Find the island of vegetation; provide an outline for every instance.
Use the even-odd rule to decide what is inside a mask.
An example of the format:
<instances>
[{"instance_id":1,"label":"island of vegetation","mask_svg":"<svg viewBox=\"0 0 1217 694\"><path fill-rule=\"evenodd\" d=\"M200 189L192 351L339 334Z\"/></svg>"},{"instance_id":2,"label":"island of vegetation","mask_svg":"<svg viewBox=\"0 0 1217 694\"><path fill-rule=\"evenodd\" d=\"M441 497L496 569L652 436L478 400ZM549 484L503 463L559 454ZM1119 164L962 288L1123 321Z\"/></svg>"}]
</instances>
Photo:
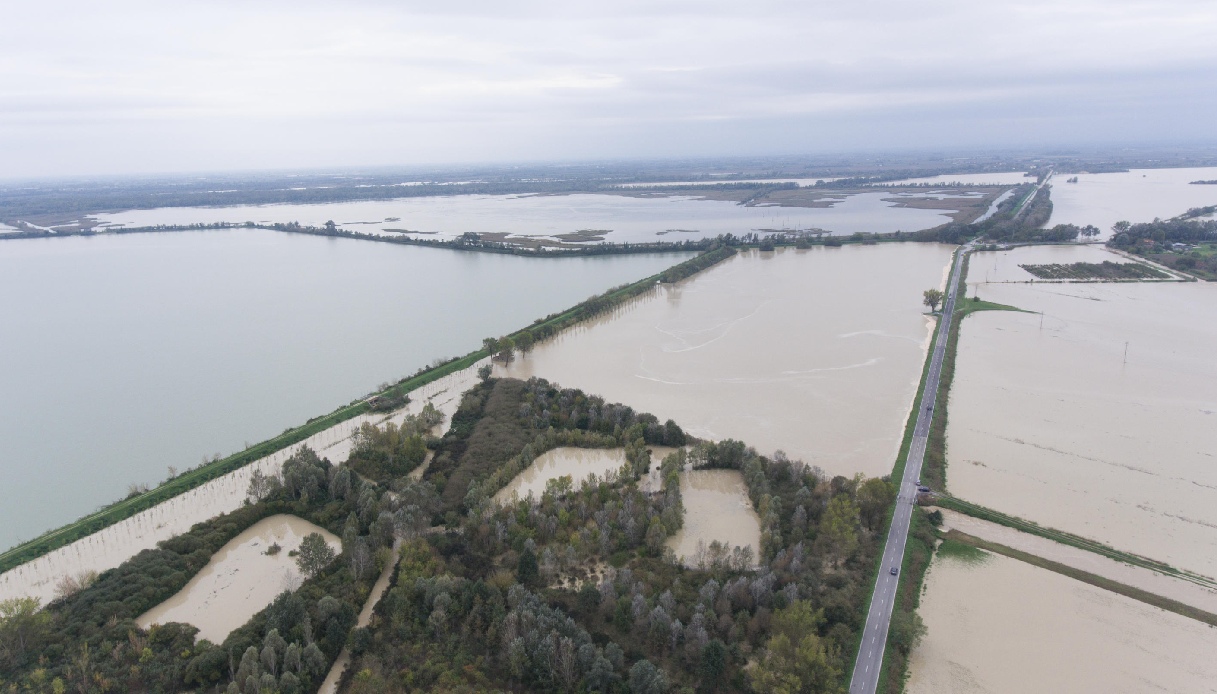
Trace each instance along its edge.
<instances>
[{"instance_id":1,"label":"island of vegetation","mask_svg":"<svg viewBox=\"0 0 1217 694\"><path fill-rule=\"evenodd\" d=\"M1172 269L1209 281L1217 281L1217 220L1204 218L1217 212L1217 206L1190 209L1186 214L1169 220L1156 220L1146 223L1131 224L1126 221L1117 222L1112 228L1113 236L1107 244L1113 248L1136 254Z\"/></svg>"},{"instance_id":2,"label":"island of vegetation","mask_svg":"<svg viewBox=\"0 0 1217 694\"><path fill-rule=\"evenodd\" d=\"M1020 267L1038 278L1054 280L1134 280L1169 279L1169 275L1144 263L1120 263L1109 261L1098 263L1080 262L1068 264L1021 264Z\"/></svg>"}]
</instances>

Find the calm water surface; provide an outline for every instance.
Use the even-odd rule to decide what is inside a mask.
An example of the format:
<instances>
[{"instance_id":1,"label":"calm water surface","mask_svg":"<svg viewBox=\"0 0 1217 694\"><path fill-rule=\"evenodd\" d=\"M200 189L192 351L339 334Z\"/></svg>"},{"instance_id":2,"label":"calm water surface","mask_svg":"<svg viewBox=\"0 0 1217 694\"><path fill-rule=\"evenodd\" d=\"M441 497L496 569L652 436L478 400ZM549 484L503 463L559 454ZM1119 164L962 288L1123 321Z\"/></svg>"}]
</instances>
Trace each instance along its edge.
<instances>
[{"instance_id":1,"label":"calm water surface","mask_svg":"<svg viewBox=\"0 0 1217 694\"><path fill-rule=\"evenodd\" d=\"M279 593L299 586L302 578L291 552L298 550L305 536L312 533L321 534L336 553L342 552L341 539L323 528L292 515L274 515L258 522L231 540L213 555L209 563L176 594L139 617L136 621L144 630L154 624L187 623L199 628L199 638L221 643L235 629L243 625L255 614L270 604ZM274 556L266 553L273 543L282 548Z\"/></svg>"},{"instance_id":2,"label":"calm water surface","mask_svg":"<svg viewBox=\"0 0 1217 694\"><path fill-rule=\"evenodd\" d=\"M1211 657L1217 646L1217 630L1205 624L1004 556L989 554L981 564L968 564L952 558L935 557L927 575L918 611L928 631L910 658L910 676L905 689L912 694L1021 694L1025 692L1204 692L1217 680L1217 662Z\"/></svg>"},{"instance_id":3,"label":"calm water surface","mask_svg":"<svg viewBox=\"0 0 1217 694\"><path fill-rule=\"evenodd\" d=\"M320 226L330 219L345 229L367 233L393 233L392 229L422 232L429 238L452 238L464 233L507 233L519 236L551 236L590 229L611 231L604 240L617 242L676 241L730 233L740 235L763 229L792 229L823 228L839 233L909 231L933 227L952 220L941 210L903 208L882 199L893 194L877 192L849 196L825 208L742 206L730 201L711 201L682 196L637 198L621 195L470 195L319 204L247 206L207 208L165 208L93 215L105 226L179 225L216 222L299 223Z\"/></svg>"},{"instance_id":4,"label":"calm water surface","mask_svg":"<svg viewBox=\"0 0 1217 694\"><path fill-rule=\"evenodd\" d=\"M1217 284L1198 282L1069 284L1038 282L972 285L985 299L1020 307L1037 313L987 312L971 315L963 322L948 427L948 485L953 494L973 502L1210 576L1217 576L1217 366ZM1054 262L1100 261L1098 248L1055 247ZM1006 253L997 272L1044 252L1028 247ZM977 253L969 272L988 271L991 254Z\"/></svg>"},{"instance_id":5,"label":"calm water surface","mask_svg":"<svg viewBox=\"0 0 1217 694\"><path fill-rule=\"evenodd\" d=\"M713 439L736 438L769 455L778 449L834 474L879 476L891 471L922 369L931 326L921 302L924 289L942 286L954 246L907 243L742 253L675 286L663 286L601 318L560 334L499 371L517 377L540 376L568 387L577 387L676 422L696 436Z\"/></svg>"},{"instance_id":6,"label":"calm water surface","mask_svg":"<svg viewBox=\"0 0 1217 694\"><path fill-rule=\"evenodd\" d=\"M658 272L687 256L669 255L542 259L457 252L248 230L4 241L0 248L0 468L7 501L0 508L0 546L5 547L76 518L124 495L130 482L154 483L166 477L168 466L185 469L211 453L230 453L352 400L435 359L469 352L486 336L502 334L608 288Z\"/></svg>"},{"instance_id":7,"label":"calm water surface","mask_svg":"<svg viewBox=\"0 0 1217 694\"><path fill-rule=\"evenodd\" d=\"M1077 174L1078 184L1064 182L1072 175L1055 175L1052 179L1051 198L1054 205L1049 225L1068 223L1079 225L1093 224L1103 232L1099 238L1110 237L1110 228L1116 221L1148 222L1157 217L1165 219L1179 215L1191 208L1217 204L1217 185L1190 185L1191 180L1217 180L1217 167L1204 168L1136 169L1121 173Z\"/></svg>"}]
</instances>

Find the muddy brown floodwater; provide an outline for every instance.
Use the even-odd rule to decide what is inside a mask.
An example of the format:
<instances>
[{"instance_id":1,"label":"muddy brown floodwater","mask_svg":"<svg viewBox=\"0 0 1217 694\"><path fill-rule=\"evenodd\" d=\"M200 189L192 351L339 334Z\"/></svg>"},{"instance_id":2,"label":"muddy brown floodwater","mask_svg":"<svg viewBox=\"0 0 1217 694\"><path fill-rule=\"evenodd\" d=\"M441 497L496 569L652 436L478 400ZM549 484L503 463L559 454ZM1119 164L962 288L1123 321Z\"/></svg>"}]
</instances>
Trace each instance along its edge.
<instances>
[{"instance_id":1,"label":"muddy brown floodwater","mask_svg":"<svg viewBox=\"0 0 1217 694\"><path fill-rule=\"evenodd\" d=\"M741 474L734 470L695 470L681 473L680 486L685 512L683 527L668 540L668 546L672 548L680 562L689 563L698 551L699 542L707 546L715 540L733 547L751 546L753 558L759 556L760 542L760 521L748 497L746 485Z\"/></svg>"},{"instance_id":2,"label":"muddy brown floodwater","mask_svg":"<svg viewBox=\"0 0 1217 694\"><path fill-rule=\"evenodd\" d=\"M173 622L187 623L199 628L199 638L221 644L231 631L244 624L256 613L270 604L279 593L297 588L302 578L290 553L297 549L305 536L311 533L320 533L336 553L341 551L341 539L318 526L294 516L280 514L261 520L230 541L213 556L208 564L175 595L136 619L138 626L146 629L152 625ZM282 548L274 556L266 553L274 543Z\"/></svg>"},{"instance_id":3,"label":"muddy brown floodwater","mask_svg":"<svg viewBox=\"0 0 1217 694\"><path fill-rule=\"evenodd\" d=\"M548 482L563 476L570 476L576 490L592 473L602 478L607 472L619 470L626 462L624 449L594 449L570 447L559 447L546 452L537 457L530 466L518 475L494 496L494 502L505 503L515 497L523 499L531 494L539 500Z\"/></svg>"},{"instance_id":4,"label":"muddy brown floodwater","mask_svg":"<svg viewBox=\"0 0 1217 694\"><path fill-rule=\"evenodd\" d=\"M545 341L498 373L523 378L535 375L674 420L696 436L714 439L737 438L768 454L778 449L837 475L890 473L919 379L932 326L921 303L923 289L941 286L953 246L908 243L770 252L747 251L681 283L661 286L604 316Z\"/></svg>"},{"instance_id":5,"label":"muddy brown floodwater","mask_svg":"<svg viewBox=\"0 0 1217 694\"><path fill-rule=\"evenodd\" d=\"M979 284L982 298L1045 313L1039 314L988 311L970 316L963 323L948 426L947 489L962 499L1212 577L1217 576L1217 359L1217 286L1210 283L1137 283L1061 284Z\"/></svg>"},{"instance_id":6,"label":"muddy brown floodwater","mask_svg":"<svg viewBox=\"0 0 1217 694\"><path fill-rule=\"evenodd\" d=\"M1217 630L1207 625L1009 558L986 553L984 561L967 563L953 558L936 557L929 570L919 609L928 631L910 658L910 677L904 690L910 694L994 694L1036 692L1110 693L1115 692L1211 692L1217 679Z\"/></svg>"}]
</instances>

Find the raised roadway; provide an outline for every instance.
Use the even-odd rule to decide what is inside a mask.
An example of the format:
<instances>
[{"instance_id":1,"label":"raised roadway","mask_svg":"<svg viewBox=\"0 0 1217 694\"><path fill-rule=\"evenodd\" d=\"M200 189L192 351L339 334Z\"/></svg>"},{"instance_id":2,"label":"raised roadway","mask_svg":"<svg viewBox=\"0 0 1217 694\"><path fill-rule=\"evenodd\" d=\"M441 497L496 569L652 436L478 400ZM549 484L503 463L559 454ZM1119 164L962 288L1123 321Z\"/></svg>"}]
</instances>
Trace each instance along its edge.
<instances>
[{"instance_id":1,"label":"raised roadway","mask_svg":"<svg viewBox=\"0 0 1217 694\"><path fill-rule=\"evenodd\" d=\"M964 257L972 249L970 243L959 249L949 281L923 391L919 404L916 422L880 567L850 684L850 694L873 694L877 689L894 602L900 577L891 573L892 568L901 566L922 466L940 380L941 371L956 298L956 291Z\"/></svg>"}]
</instances>

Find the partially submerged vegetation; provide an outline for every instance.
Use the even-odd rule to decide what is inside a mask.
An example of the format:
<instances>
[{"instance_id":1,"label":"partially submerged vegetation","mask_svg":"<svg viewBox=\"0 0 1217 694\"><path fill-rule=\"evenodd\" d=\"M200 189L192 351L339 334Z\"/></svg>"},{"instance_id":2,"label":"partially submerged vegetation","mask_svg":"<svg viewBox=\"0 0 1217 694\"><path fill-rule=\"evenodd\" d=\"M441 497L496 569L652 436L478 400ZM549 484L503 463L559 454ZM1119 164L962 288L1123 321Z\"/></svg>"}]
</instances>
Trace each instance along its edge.
<instances>
[{"instance_id":1,"label":"partially submerged vegetation","mask_svg":"<svg viewBox=\"0 0 1217 694\"><path fill-rule=\"evenodd\" d=\"M661 424L657 418L573 389L560 389L542 379L534 378L526 382L513 379L488 379L466 393L446 435L437 444L434 460L423 475L440 490L446 510L461 514L481 505L532 463L536 456L561 446L593 448L624 448L628 465L640 475L649 469L650 461L646 445L682 446L687 442L686 434L671 419Z\"/></svg>"},{"instance_id":2,"label":"partially submerged vegetation","mask_svg":"<svg viewBox=\"0 0 1217 694\"><path fill-rule=\"evenodd\" d=\"M427 403L419 414L408 415L400 426L390 422L381 428L365 422L354 436L348 465L356 472L367 478L381 482L408 474L424 461L427 451L427 438L431 436L432 429L442 423L443 415L431 403Z\"/></svg>"},{"instance_id":3,"label":"partially submerged vegetation","mask_svg":"<svg viewBox=\"0 0 1217 694\"><path fill-rule=\"evenodd\" d=\"M662 489L647 492L639 482L651 465L647 443L686 444L681 428L543 381L487 380L471 392L439 449L441 455L462 451L451 466L418 483L396 476L380 486L305 450L287 462L280 477L258 476L250 486L251 504L164 542L41 611L24 602L0 608L1 689L19 691L312 692L344 646L354 658L344 685L351 692L388 692L420 689L659 692L686 687L735 691L790 685L802 691L840 692L848 671L892 493L887 481L835 478L780 455L764 458L740 442L700 443L669 456L661 467ZM197 628L179 623L140 629L134 618L181 589L226 542L261 519L277 513L295 514L342 536L340 556L299 556L308 579L297 590L286 592L219 644L197 640ZM757 557L718 546L691 569L677 564L665 542L684 522L678 477L684 468L739 470L763 528ZM621 470L575 488L564 478L550 483L543 495L499 506L488 496L532 446L596 444L624 442L629 458ZM356 628L356 615L396 540L403 543L388 597L379 604L370 627ZM21 629L21 647L13 648L15 629Z\"/></svg>"},{"instance_id":4,"label":"partially submerged vegetation","mask_svg":"<svg viewBox=\"0 0 1217 694\"><path fill-rule=\"evenodd\" d=\"M1109 261L1104 261L1100 263L1078 262L1068 264L1021 264L1020 267L1038 278L1052 280L1133 280L1170 279L1169 275L1144 263L1120 263Z\"/></svg>"},{"instance_id":5,"label":"partially submerged vegetation","mask_svg":"<svg viewBox=\"0 0 1217 694\"><path fill-rule=\"evenodd\" d=\"M1203 218L1217 211L1217 206L1192 209L1176 218L1137 224L1119 222L1112 228L1113 234L1108 246L1140 255L1157 263L1208 281L1217 281L1217 220Z\"/></svg>"},{"instance_id":6,"label":"partially submerged vegetation","mask_svg":"<svg viewBox=\"0 0 1217 694\"><path fill-rule=\"evenodd\" d=\"M662 463L663 491L650 495L639 488L640 466L628 463L620 472L573 489L555 481L538 500L522 500L503 506L472 498L461 518L450 517L446 532L415 541L403 554L393 589L381 605L366 637L361 636L346 686L348 692L390 692L432 689L475 691L612 691L659 692L683 688L766 691L782 683L802 691L840 691L848 669L875 556L881 544L878 532L889 496L871 494L883 481L831 479L793 460L763 458L740 442L726 441L674 453ZM665 548L665 539L681 525L680 468L739 469L764 527L755 570L722 551L696 568L680 567ZM645 452L645 426L632 424L635 448Z\"/></svg>"},{"instance_id":7,"label":"partially submerged vegetation","mask_svg":"<svg viewBox=\"0 0 1217 694\"><path fill-rule=\"evenodd\" d=\"M115 691L266 691L301 692L314 690L343 645L375 577L375 563L384 562L395 532L414 528L406 496L396 497L362 481L346 467L335 467L306 449L285 463L282 475L250 487L257 502L208 521L98 576L95 582L53 602L41 611L15 621L0 614L0 687L5 691L74 691L85 693ZM298 560L307 578L299 588L285 593L219 644L196 639L197 627L173 623L141 629L134 620L181 589L231 539L264 518L282 513L300 516L343 537L343 554L334 562L331 554L302 551Z\"/></svg>"}]
</instances>

